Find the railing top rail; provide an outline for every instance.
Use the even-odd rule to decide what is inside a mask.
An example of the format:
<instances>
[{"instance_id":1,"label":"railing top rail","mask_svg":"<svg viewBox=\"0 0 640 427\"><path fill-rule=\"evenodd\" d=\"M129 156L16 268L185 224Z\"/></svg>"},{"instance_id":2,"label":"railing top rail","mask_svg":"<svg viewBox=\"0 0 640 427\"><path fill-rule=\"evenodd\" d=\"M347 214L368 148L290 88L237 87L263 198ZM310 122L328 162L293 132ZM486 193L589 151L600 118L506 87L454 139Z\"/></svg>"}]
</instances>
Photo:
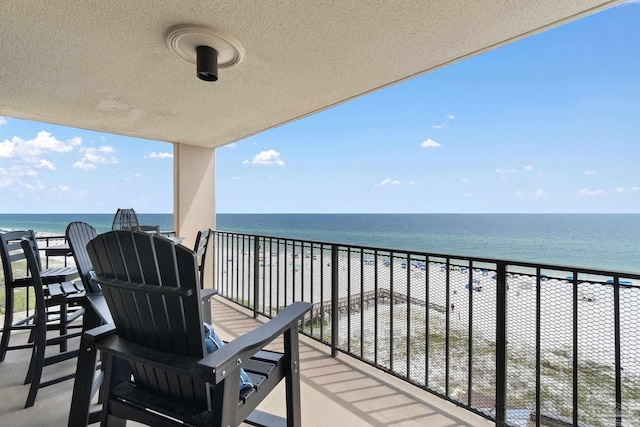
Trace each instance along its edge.
<instances>
[{"instance_id":1,"label":"railing top rail","mask_svg":"<svg viewBox=\"0 0 640 427\"><path fill-rule=\"evenodd\" d=\"M413 250L393 248L387 248L355 244L320 241L298 238L279 236L274 236L219 230L214 230L214 234L224 234L283 241L288 242L293 242L308 243L313 245L332 246L338 246L338 248L355 248L359 250L370 251L377 251L378 255L383 255L387 253L396 255L401 254L426 258L441 259L443 263L448 263L454 266L464 266L463 262L473 263L502 264L528 268L539 268L542 270L549 270L562 271L570 273L575 273L574 278L579 273L600 276L610 276L616 278L621 277L627 279L640 280L640 272L630 272L587 268L585 267L556 264L549 264L536 262L493 258L488 258L445 253L436 253ZM579 282L583 280L578 278Z\"/></svg>"}]
</instances>

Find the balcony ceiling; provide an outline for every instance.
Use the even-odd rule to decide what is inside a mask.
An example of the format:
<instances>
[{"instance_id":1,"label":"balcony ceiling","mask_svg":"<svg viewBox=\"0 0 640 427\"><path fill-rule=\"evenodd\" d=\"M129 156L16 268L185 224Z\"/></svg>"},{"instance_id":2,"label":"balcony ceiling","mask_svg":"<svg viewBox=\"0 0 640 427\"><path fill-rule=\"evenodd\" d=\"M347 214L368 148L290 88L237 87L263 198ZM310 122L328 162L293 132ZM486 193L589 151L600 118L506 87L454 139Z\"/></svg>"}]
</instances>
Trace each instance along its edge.
<instances>
[{"instance_id":1,"label":"balcony ceiling","mask_svg":"<svg viewBox=\"0 0 640 427\"><path fill-rule=\"evenodd\" d=\"M374 1L296 0L286 1L220 0L135 0L97 0L49 1L2 0L0 7L0 116L15 117L150 139L209 147L221 146L327 108L362 95L596 11L620 1L588 0L456 0ZM231 34L242 44L245 53L241 62L233 68L219 70L219 82L207 83L196 78L195 66L179 58L166 46L166 31L177 24L199 24Z\"/></svg>"}]
</instances>

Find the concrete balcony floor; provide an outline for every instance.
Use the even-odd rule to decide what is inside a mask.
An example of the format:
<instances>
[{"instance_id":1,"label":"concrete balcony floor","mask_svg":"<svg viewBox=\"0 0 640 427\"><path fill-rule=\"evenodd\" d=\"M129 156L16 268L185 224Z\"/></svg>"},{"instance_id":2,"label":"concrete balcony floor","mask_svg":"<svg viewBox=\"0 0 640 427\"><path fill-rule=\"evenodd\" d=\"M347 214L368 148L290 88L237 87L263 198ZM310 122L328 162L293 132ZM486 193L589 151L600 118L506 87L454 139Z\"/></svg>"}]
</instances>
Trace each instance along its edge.
<instances>
[{"instance_id":1,"label":"concrete balcony floor","mask_svg":"<svg viewBox=\"0 0 640 427\"><path fill-rule=\"evenodd\" d=\"M348 356L342 355L332 359L329 347L301 335L300 356L301 360L302 426L334 427L344 426L493 426L492 422L460 408L448 402ZM72 379L40 390L34 408L23 409L29 387L23 385L31 350L15 350L9 352L4 362L0 363L0 426L66 426L73 383ZM214 298L212 305L213 320L219 334L225 339L230 339L256 327L261 320L253 319L250 312L221 298ZM279 415L285 415L284 388L282 384L261 404L260 409ZM44 368L43 380L50 378L53 371L74 371L74 360ZM12 345L26 339L27 333L21 333L12 338Z\"/></svg>"}]
</instances>

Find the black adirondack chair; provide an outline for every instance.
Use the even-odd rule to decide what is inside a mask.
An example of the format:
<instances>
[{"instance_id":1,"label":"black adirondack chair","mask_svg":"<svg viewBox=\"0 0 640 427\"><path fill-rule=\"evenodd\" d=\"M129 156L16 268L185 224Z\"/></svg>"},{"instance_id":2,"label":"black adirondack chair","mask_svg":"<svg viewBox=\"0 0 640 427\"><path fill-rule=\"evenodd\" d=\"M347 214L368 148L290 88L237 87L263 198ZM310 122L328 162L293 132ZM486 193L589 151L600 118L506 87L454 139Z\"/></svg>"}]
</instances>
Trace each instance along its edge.
<instances>
[{"instance_id":1,"label":"black adirondack chair","mask_svg":"<svg viewBox=\"0 0 640 427\"><path fill-rule=\"evenodd\" d=\"M100 286L91 280L93 269L86 248L88 242L97 236L96 229L87 223L78 221L68 224L65 235L70 248L84 288L87 293L100 292Z\"/></svg>"},{"instance_id":2,"label":"black adirondack chair","mask_svg":"<svg viewBox=\"0 0 640 427\"><path fill-rule=\"evenodd\" d=\"M174 245L169 239L140 232L113 231L98 236L88 244L87 249L115 324L115 330L108 325L86 332L85 339L92 340L105 357L106 365L102 425L124 425L124 420L132 420L154 426L236 426L245 421L254 425L276 425L301 426L298 341L298 322L311 307L309 303L296 303L286 308L266 324L234 340L211 354L207 354L204 341L204 330L200 308L200 289L195 252L181 245ZM254 410L283 378L286 384L287 420ZM264 346L280 336L284 337L284 349L282 353L263 350ZM240 393L240 372L242 367L250 377L254 386Z\"/></svg>"}]
</instances>

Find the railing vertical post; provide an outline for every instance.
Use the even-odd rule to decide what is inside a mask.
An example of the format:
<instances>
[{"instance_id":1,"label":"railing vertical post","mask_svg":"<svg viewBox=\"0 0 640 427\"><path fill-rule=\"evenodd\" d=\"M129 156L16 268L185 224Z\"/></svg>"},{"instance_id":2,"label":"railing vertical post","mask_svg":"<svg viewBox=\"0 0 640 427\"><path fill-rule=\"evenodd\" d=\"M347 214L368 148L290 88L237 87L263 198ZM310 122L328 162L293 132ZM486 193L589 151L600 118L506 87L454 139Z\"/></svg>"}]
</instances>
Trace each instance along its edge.
<instances>
[{"instance_id":1,"label":"railing vertical post","mask_svg":"<svg viewBox=\"0 0 640 427\"><path fill-rule=\"evenodd\" d=\"M338 246L334 244L331 247L331 351L332 357L337 357L338 335L339 331L338 324L338 300L339 296L338 291Z\"/></svg>"},{"instance_id":2,"label":"railing vertical post","mask_svg":"<svg viewBox=\"0 0 640 427\"><path fill-rule=\"evenodd\" d=\"M253 313L253 317L258 318L259 289L259 248L260 250L259 240L258 236L253 236L254 245L253 250L253 286L254 290Z\"/></svg>"},{"instance_id":3,"label":"railing vertical post","mask_svg":"<svg viewBox=\"0 0 640 427\"><path fill-rule=\"evenodd\" d=\"M572 271L573 279L572 278L573 292L573 321L572 346L573 350L572 365L573 369L572 378L572 404L573 412L572 410L573 425L578 426L579 416L578 410L579 408L578 390L579 382L579 364L578 341L579 327L578 320L578 271Z\"/></svg>"},{"instance_id":4,"label":"railing vertical post","mask_svg":"<svg viewBox=\"0 0 640 427\"><path fill-rule=\"evenodd\" d=\"M447 258L446 264L447 266L445 286L445 379L445 394L448 398L450 395L449 385L450 377L450 337L451 339L450 330L450 297L451 263L451 259Z\"/></svg>"},{"instance_id":5,"label":"railing vertical post","mask_svg":"<svg viewBox=\"0 0 640 427\"><path fill-rule=\"evenodd\" d=\"M542 286L541 281L542 275L540 267L536 267L536 272L536 363L536 401L535 405L536 417L535 416L536 427L540 427L541 423L541 409L542 405L541 398L541 359L542 355L541 346L541 339L542 335L541 326L542 313L541 315L542 305L542 295L541 288Z\"/></svg>"},{"instance_id":6,"label":"railing vertical post","mask_svg":"<svg viewBox=\"0 0 640 427\"><path fill-rule=\"evenodd\" d=\"M507 316L507 297L506 274L506 263L500 262L497 265L496 283L497 287L496 314L496 426L506 426L506 397L507 381L506 377L507 359L507 330L506 326Z\"/></svg>"},{"instance_id":7,"label":"railing vertical post","mask_svg":"<svg viewBox=\"0 0 640 427\"><path fill-rule=\"evenodd\" d=\"M615 398L616 402L615 406L616 418L616 426L622 426L622 402L621 355L621 341L620 318L620 288L619 277L615 275L613 287L614 297L614 321L615 369Z\"/></svg>"}]
</instances>

